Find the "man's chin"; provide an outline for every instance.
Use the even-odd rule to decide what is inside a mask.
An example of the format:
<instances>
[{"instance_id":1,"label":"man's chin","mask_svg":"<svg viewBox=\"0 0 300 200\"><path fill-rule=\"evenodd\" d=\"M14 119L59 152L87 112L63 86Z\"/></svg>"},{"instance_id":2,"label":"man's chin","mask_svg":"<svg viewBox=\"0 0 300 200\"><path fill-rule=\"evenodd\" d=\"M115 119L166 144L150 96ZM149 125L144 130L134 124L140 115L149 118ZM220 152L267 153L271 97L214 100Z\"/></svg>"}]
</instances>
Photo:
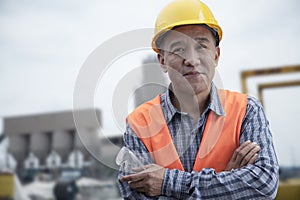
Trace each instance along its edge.
<instances>
[{"instance_id":1,"label":"man's chin","mask_svg":"<svg viewBox=\"0 0 300 200\"><path fill-rule=\"evenodd\" d=\"M202 93L206 93L209 92L210 89L211 88L206 85L196 85L190 84L192 85L186 86L181 88L181 91L187 95L197 95Z\"/></svg>"},{"instance_id":2,"label":"man's chin","mask_svg":"<svg viewBox=\"0 0 300 200\"><path fill-rule=\"evenodd\" d=\"M211 84L209 84L203 79L199 80L188 80L186 79L179 84L175 84L173 83L174 87L175 87L178 88L181 93L185 93L187 95L197 95L201 93L205 93L210 90ZM176 85L178 86L176 87L175 85Z\"/></svg>"}]
</instances>

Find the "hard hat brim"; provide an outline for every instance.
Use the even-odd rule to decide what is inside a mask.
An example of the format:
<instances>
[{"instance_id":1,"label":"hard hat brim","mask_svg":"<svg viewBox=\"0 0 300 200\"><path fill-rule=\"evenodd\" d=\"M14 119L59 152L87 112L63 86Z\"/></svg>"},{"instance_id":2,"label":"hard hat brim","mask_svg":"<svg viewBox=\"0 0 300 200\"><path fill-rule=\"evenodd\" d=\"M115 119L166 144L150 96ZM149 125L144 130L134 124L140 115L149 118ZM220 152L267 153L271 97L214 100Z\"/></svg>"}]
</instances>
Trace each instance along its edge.
<instances>
[{"instance_id":1,"label":"hard hat brim","mask_svg":"<svg viewBox=\"0 0 300 200\"><path fill-rule=\"evenodd\" d=\"M168 32L176 27L180 26L189 25L206 25L211 28L217 31L217 36L218 34L219 43L221 40L223 35L222 33L222 29L214 23L210 24L211 23L199 23L199 21L189 20L191 21L182 22L177 24L177 23L172 24L166 27L162 28L162 30L155 35L152 40L152 48L156 53L160 53L160 51L159 47L158 42L161 42Z\"/></svg>"}]
</instances>

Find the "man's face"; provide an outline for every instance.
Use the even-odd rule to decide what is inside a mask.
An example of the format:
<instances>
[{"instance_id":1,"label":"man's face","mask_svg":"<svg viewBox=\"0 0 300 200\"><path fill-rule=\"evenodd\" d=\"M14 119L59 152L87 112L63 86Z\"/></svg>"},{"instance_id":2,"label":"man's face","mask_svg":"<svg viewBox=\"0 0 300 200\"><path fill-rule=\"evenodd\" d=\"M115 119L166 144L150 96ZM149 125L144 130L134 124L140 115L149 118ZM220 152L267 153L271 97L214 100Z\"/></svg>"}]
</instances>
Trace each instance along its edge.
<instances>
[{"instance_id":1,"label":"man's face","mask_svg":"<svg viewBox=\"0 0 300 200\"><path fill-rule=\"evenodd\" d=\"M215 46L215 40L211 32L203 26L199 25L186 25L175 28L171 31L169 31L163 40L161 47L164 53L158 54L159 61L164 72L167 72L174 88L184 93L191 93L198 94L204 91L210 90L211 85L215 72L215 67L217 66L220 53L220 48Z\"/></svg>"}]
</instances>

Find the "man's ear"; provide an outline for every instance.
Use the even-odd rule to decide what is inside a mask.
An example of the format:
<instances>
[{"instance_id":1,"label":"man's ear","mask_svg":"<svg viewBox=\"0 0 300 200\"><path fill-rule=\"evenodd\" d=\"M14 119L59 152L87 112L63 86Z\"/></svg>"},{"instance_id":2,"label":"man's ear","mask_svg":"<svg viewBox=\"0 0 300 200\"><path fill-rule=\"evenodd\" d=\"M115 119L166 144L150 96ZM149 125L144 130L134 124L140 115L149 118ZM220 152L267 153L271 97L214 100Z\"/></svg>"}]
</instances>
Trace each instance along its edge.
<instances>
[{"instance_id":1,"label":"man's ear","mask_svg":"<svg viewBox=\"0 0 300 200\"><path fill-rule=\"evenodd\" d=\"M164 56L160 53L158 53L157 56L159 62L163 72L166 73L167 73L167 66L165 64Z\"/></svg>"},{"instance_id":2,"label":"man's ear","mask_svg":"<svg viewBox=\"0 0 300 200\"><path fill-rule=\"evenodd\" d=\"M220 56L220 48L218 45L216 48L214 60L215 60L215 65L217 68L219 60Z\"/></svg>"}]
</instances>

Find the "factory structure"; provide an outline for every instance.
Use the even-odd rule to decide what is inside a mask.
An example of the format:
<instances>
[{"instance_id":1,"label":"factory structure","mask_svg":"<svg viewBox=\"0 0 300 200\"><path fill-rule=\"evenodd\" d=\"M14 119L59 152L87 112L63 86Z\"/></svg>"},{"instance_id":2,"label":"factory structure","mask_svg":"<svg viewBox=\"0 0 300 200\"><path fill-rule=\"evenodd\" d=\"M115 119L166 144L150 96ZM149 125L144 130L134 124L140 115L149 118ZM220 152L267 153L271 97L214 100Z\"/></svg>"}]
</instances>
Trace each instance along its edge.
<instances>
[{"instance_id":1,"label":"factory structure","mask_svg":"<svg viewBox=\"0 0 300 200\"><path fill-rule=\"evenodd\" d=\"M6 168L13 169L23 182L30 182L36 173L43 172L50 174L55 179L65 170L78 170L85 176L103 178L102 170L106 167L91 155L90 150L94 154L101 154L105 145L98 135L99 126L101 122L101 114L99 110L89 109L82 110L57 112L4 118L4 134L9 140L9 147L6 153ZM73 115L75 111L81 121L75 124ZM115 144L121 146L122 140L111 138Z\"/></svg>"},{"instance_id":2,"label":"factory structure","mask_svg":"<svg viewBox=\"0 0 300 200\"><path fill-rule=\"evenodd\" d=\"M144 85L143 85L137 89L135 96L135 105L136 107L147 101L151 100L153 98L157 95L164 92L167 88L167 80L163 75L161 68L155 55L151 54L144 58L142 62L143 66L142 71L142 81Z\"/></svg>"}]
</instances>

